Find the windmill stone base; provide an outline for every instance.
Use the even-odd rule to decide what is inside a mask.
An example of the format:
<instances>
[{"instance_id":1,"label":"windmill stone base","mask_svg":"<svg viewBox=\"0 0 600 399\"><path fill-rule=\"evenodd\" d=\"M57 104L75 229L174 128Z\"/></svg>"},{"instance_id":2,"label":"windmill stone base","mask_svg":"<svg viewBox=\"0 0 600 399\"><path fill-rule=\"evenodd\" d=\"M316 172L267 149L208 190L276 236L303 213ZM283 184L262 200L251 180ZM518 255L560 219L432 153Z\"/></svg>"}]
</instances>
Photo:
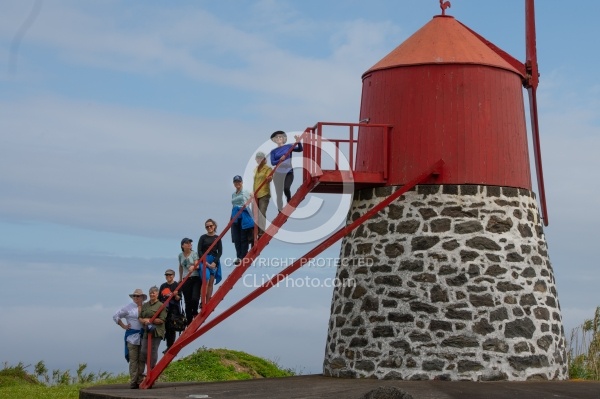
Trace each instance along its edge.
<instances>
[{"instance_id":1,"label":"windmill stone base","mask_svg":"<svg viewBox=\"0 0 600 399\"><path fill-rule=\"evenodd\" d=\"M527 190L508 187L473 185L421 185L411 191L343 239L337 277L342 284L334 290L324 362L324 375L335 377L422 380L430 379L487 381L498 380L562 380L568 378L565 339L555 282L534 194ZM391 193L394 187L357 190L348 219L353 221Z\"/></svg>"}]
</instances>

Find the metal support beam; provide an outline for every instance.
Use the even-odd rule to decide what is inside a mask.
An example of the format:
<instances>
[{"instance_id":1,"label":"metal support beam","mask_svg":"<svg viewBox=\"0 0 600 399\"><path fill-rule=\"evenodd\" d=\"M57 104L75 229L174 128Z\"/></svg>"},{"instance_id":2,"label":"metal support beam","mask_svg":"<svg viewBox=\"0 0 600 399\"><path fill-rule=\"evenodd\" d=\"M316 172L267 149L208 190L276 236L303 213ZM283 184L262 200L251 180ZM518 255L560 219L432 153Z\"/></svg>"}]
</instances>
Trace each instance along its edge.
<instances>
[{"instance_id":1,"label":"metal support beam","mask_svg":"<svg viewBox=\"0 0 600 399\"><path fill-rule=\"evenodd\" d=\"M392 194L349 225L340 229L298 260L238 302L201 327L203 323L243 274L293 211L315 185L316 180L305 181L283 211L279 214L258 243L250 251L239 266L235 269L209 302L205 305L200 313L159 361L153 369L148 371L146 378L139 387L143 389L151 388L156 379L174 358L181 349L202 335L265 292L282 279L295 271L336 242L378 213L406 192L427 179L432 175L436 176L440 174L444 162L441 159Z\"/></svg>"},{"instance_id":2,"label":"metal support beam","mask_svg":"<svg viewBox=\"0 0 600 399\"><path fill-rule=\"evenodd\" d=\"M208 322L190 337L192 340L199 337L252 301L292 273L298 269L342 238L354 230L408 191L431 176L439 175L444 162L440 160L379 203L349 225L338 230L323 242L310 251L279 273L232 306Z\"/></svg>"},{"instance_id":3,"label":"metal support beam","mask_svg":"<svg viewBox=\"0 0 600 399\"><path fill-rule=\"evenodd\" d=\"M308 180L300 187L283 210L277 216L261 238L250 250L246 256L241 262L226 279L210 300L204 303L200 313L192 321L164 355L157 363L153 369L147 371L147 376L139 388L143 389L151 388L155 381L177 354L183 348L194 340L196 331L214 310L259 255L263 249L286 221L300 203L312 189L315 184L315 180Z\"/></svg>"}]
</instances>

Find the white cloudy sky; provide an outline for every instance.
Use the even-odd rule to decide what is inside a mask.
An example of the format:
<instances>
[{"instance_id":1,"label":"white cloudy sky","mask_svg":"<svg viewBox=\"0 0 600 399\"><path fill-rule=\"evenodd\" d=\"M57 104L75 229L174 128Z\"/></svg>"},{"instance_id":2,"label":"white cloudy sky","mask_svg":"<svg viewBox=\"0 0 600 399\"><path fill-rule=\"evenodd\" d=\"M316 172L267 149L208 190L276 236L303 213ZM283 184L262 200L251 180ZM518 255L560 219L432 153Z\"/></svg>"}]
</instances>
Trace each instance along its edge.
<instances>
[{"instance_id":1,"label":"white cloudy sky","mask_svg":"<svg viewBox=\"0 0 600 399\"><path fill-rule=\"evenodd\" d=\"M251 1L63 1L7 0L0 4L0 267L3 273L0 294L4 321L0 336L0 362L31 364L43 359L49 368L71 369L85 362L91 371L126 372L122 351L122 331L110 320L114 310L128 302L127 293L162 282L164 269L175 266L181 237L198 238L208 216L225 226L229 213L232 175L249 173L255 152L274 130L299 131L319 121L355 122L358 118L362 73L441 11L436 0L312 1L273 0ZM537 1L538 48L541 77L539 89L540 121L550 225L546 230L567 332L590 316L600 303L596 229L600 222L598 203L599 98L597 1ZM332 288L278 289L268 293L183 351L183 355L201 346L234 348L263 356L304 374L321 372ZM453 0L449 13L519 59L524 59L524 7L521 1ZM316 244L273 242L262 255L272 259L300 257ZM330 195L321 197L327 203L309 220L320 222L344 203ZM333 267L316 267L299 272L298 276L324 279L334 275ZM220 310L250 291L243 285L228 295ZM326 265L339 254L338 244L323 254ZM282 268L273 265L254 272L260 277ZM233 255L233 245L226 239L225 257Z\"/></svg>"}]
</instances>

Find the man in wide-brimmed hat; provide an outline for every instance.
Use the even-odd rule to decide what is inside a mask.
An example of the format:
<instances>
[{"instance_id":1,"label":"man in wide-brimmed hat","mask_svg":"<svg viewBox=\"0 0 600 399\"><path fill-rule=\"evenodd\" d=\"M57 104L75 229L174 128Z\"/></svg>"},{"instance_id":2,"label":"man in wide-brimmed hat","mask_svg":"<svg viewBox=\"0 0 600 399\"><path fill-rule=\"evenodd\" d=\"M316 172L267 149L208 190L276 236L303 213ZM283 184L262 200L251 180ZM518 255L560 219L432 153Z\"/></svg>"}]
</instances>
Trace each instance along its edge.
<instances>
[{"instance_id":1,"label":"man in wide-brimmed hat","mask_svg":"<svg viewBox=\"0 0 600 399\"><path fill-rule=\"evenodd\" d=\"M147 298L147 295L139 288L128 296L134 301L121 308L113 315L113 319L119 326L125 330L125 334L124 338L125 344L125 358L129 363L130 388L137 389L143 378L143 369L139 370L139 362L141 343L142 323L138 320L142 304Z\"/></svg>"}]
</instances>

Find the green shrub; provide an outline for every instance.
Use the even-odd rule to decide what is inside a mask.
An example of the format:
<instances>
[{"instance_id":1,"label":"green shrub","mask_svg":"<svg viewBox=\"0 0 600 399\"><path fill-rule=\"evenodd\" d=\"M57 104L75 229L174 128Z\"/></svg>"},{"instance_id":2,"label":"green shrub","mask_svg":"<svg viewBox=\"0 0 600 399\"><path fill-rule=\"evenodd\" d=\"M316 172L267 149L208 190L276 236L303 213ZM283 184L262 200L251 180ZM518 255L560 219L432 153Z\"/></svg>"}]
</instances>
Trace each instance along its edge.
<instances>
[{"instance_id":1,"label":"green shrub","mask_svg":"<svg viewBox=\"0 0 600 399\"><path fill-rule=\"evenodd\" d=\"M178 381L213 381L240 380L256 378L265 378L284 377L294 375L292 371L280 369L276 363L243 352L224 349L209 349L202 347L192 354L170 364L161 375L159 381L171 382Z\"/></svg>"}]
</instances>

